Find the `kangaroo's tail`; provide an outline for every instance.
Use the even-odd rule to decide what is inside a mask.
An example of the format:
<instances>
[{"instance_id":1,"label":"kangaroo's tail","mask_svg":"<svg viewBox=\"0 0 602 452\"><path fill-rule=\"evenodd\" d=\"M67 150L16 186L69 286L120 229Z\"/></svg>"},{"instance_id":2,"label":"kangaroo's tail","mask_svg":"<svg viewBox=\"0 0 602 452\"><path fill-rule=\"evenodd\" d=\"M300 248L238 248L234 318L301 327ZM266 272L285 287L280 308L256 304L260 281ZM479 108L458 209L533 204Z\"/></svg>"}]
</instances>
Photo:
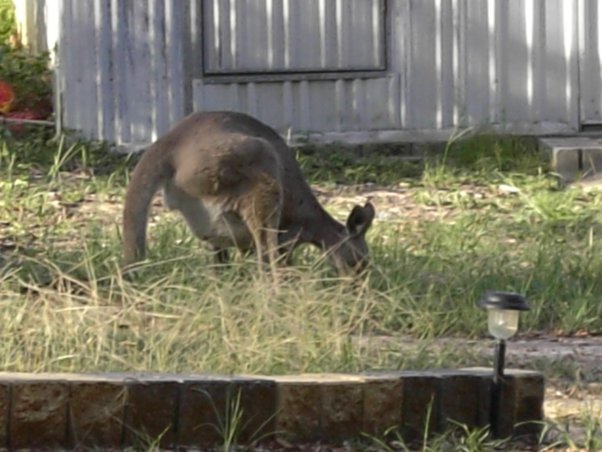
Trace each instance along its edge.
<instances>
[{"instance_id":1,"label":"kangaroo's tail","mask_svg":"<svg viewBox=\"0 0 602 452\"><path fill-rule=\"evenodd\" d=\"M145 258L146 248L146 235L149 207L155 194L163 183L167 179L173 174L173 166L171 162L171 153L155 142L144 154L133 171L127 190L123 214L123 230L124 264L129 266Z\"/></svg>"}]
</instances>

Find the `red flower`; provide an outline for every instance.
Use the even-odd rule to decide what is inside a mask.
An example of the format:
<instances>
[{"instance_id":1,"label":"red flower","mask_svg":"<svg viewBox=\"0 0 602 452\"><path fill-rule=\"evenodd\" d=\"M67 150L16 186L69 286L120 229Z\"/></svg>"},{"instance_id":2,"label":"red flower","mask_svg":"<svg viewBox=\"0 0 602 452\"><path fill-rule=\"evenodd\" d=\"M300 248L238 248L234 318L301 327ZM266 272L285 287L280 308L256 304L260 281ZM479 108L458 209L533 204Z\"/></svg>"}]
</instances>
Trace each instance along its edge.
<instances>
[{"instance_id":1,"label":"red flower","mask_svg":"<svg viewBox=\"0 0 602 452\"><path fill-rule=\"evenodd\" d=\"M0 80L0 113L6 113L10 110L15 99L15 95L13 90L11 86L7 83Z\"/></svg>"}]
</instances>

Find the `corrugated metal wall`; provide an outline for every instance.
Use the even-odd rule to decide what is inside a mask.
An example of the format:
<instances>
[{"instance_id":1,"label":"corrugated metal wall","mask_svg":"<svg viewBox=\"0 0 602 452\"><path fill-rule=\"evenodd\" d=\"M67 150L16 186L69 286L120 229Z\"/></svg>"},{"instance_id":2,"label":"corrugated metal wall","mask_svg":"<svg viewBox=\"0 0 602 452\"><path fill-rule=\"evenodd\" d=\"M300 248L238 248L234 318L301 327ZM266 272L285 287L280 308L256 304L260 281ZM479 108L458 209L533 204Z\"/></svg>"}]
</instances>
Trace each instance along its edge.
<instances>
[{"instance_id":1,"label":"corrugated metal wall","mask_svg":"<svg viewBox=\"0 0 602 452\"><path fill-rule=\"evenodd\" d=\"M402 105L402 127L435 128L483 124L504 124L511 128L519 129L535 127L546 121L552 127L564 124L577 127L578 76L576 26L578 1L568 0L437 0L425 1L417 0L400 4L400 25L394 28L392 40L400 40L406 44L394 64L393 70L405 71Z\"/></svg>"},{"instance_id":2,"label":"corrugated metal wall","mask_svg":"<svg viewBox=\"0 0 602 452\"><path fill-rule=\"evenodd\" d=\"M579 27L580 53L580 86L582 94L581 109L581 124L602 124L602 4L597 0L580 0L582 13L580 17Z\"/></svg>"},{"instance_id":3,"label":"corrugated metal wall","mask_svg":"<svg viewBox=\"0 0 602 452\"><path fill-rule=\"evenodd\" d=\"M149 142L187 112L194 110L231 109L252 113L284 133L290 128L293 133L389 131L389 137L403 137L418 131L430 132L477 125L493 125L503 130L525 133L566 132L578 129L581 123L601 123L600 71L602 56L602 9L596 0L302 0L60 0L59 74L62 91L64 124L94 137L125 144Z\"/></svg>"},{"instance_id":4,"label":"corrugated metal wall","mask_svg":"<svg viewBox=\"0 0 602 452\"><path fill-rule=\"evenodd\" d=\"M35 52L40 52L47 51L53 48L56 42L58 33L58 20L46 21L46 17L56 17L56 12L52 10L58 7L58 0L13 0L18 31L23 44Z\"/></svg>"},{"instance_id":5,"label":"corrugated metal wall","mask_svg":"<svg viewBox=\"0 0 602 452\"><path fill-rule=\"evenodd\" d=\"M64 126L84 132L89 137L124 144L141 145L153 140L185 114L185 81L183 69L186 25L187 17L183 2L176 0L60 0L59 17L62 25L60 30L57 71L62 92L61 112Z\"/></svg>"}]
</instances>

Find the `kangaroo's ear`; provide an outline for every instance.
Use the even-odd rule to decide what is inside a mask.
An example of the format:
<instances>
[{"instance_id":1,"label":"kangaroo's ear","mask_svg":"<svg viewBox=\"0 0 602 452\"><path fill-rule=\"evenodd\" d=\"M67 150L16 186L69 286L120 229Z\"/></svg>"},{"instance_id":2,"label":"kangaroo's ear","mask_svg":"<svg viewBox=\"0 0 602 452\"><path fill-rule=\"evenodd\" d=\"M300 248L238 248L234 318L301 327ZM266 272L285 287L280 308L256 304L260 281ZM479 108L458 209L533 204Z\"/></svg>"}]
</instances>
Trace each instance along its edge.
<instances>
[{"instance_id":1,"label":"kangaroo's ear","mask_svg":"<svg viewBox=\"0 0 602 452\"><path fill-rule=\"evenodd\" d=\"M373 205L369 202L364 205L364 207L357 205L353 208L347 220L346 224L347 228L351 235L360 235L365 233L371 225L375 215L375 210Z\"/></svg>"}]
</instances>

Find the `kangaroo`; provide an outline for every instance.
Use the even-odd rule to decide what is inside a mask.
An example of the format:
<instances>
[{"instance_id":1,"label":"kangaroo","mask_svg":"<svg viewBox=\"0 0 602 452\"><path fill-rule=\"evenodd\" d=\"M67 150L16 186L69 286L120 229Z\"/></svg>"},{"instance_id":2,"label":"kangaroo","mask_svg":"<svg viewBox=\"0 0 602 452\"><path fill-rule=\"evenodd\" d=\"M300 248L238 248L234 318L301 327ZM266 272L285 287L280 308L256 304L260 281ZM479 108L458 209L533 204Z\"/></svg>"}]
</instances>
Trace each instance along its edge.
<instances>
[{"instance_id":1,"label":"kangaroo","mask_svg":"<svg viewBox=\"0 0 602 452\"><path fill-rule=\"evenodd\" d=\"M218 262L228 261L228 248L235 247L244 252L255 251L262 260L272 263L281 257L289 263L294 249L301 244L310 243L325 251L338 271L345 274L364 271L369 254L364 235L371 225L375 214L373 204L355 205L344 225L338 222L323 209L302 174L294 153L275 130L243 112L194 112L182 120L147 149L134 169L127 190L123 215L123 242L126 268L145 258L147 220L152 197L162 188L167 208L180 211L193 234L212 248Z\"/></svg>"}]
</instances>

